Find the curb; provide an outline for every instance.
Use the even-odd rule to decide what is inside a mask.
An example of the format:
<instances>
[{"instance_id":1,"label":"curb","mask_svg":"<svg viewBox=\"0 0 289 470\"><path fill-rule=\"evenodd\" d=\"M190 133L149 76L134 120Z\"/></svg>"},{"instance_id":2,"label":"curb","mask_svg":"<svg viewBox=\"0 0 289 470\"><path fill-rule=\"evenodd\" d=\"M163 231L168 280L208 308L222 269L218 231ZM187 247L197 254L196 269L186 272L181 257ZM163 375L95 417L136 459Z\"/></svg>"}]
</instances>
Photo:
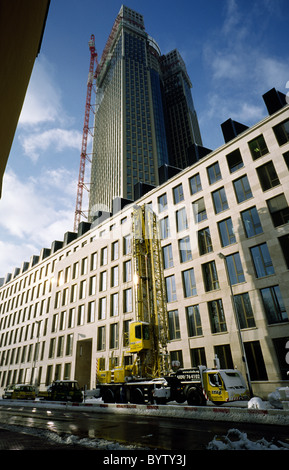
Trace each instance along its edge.
<instances>
[{"instance_id":1,"label":"curb","mask_svg":"<svg viewBox=\"0 0 289 470\"><path fill-rule=\"evenodd\" d=\"M147 405L125 404L87 403L66 402L34 401L31 402L6 400L3 404L1 399L0 406L20 406L46 408L60 408L65 407L66 410L72 410L79 409L79 411L88 409L92 412L130 414L135 414L158 417L169 417L173 418L223 421L235 423L237 422L289 426L289 410L265 409L266 410L231 407L225 407L205 406L201 407L173 405Z\"/></svg>"}]
</instances>

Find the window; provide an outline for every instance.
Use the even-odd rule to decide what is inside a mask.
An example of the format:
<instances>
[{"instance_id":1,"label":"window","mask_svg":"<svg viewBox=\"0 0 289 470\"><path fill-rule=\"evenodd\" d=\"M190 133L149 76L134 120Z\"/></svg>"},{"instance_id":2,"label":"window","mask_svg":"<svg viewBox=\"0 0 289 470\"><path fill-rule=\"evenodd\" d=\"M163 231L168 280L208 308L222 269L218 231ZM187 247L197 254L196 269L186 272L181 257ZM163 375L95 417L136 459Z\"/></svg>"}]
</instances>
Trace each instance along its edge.
<instances>
[{"instance_id":1,"label":"window","mask_svg":"<svg viewBox=\"0 0 289 470\"><path fill-rule=\"evenodd\" d=\"M261 347L259 341L248 342L244 343L245 350L249 371L251 380L255 381L259 380L268 380L266 369L262 352Z\"/></svg>"},{"instance_id":2,"label":"window","mask_svg":"<svg viewBox=\"0 0 289 470\"><path fill-rule=\"evenodd\" d=\"M108 257L108 251L107 247L103 247L101 250L101 258L100 262L101 266L106 265L108 261L107 255Z\"/></svg>"},{"instance_id":3,"label":"window","mask_svg":"<svg viewBox=\"0 0 289 470\"><path fill-rule=\"evenodd\" d=\"M289 209L287 201L284 194L281 194L277 196L266 201L268 206L269 211L274 225L276 227L284 224L289 222Z\"/></svg>"},{"instance_id":4,"label":"window","mask_svg":"<svg viewBox=\"0 0 289 470\"><path fill-rule=\"evenodd\" d=\"M129 261L124 262L124 268L123 277L124 282L130 282L132 279L132 268L131 270L132 263L131 265L131 260L127 260Z\"/></svg>"},{"instance_id":5,"label":"window","mask_svg":"<svg viewBox=\"0 0 289 470\"><path fill-rule=\"evenodd\" d=\"M107 298L105 297L103 297L99 299L99 308L98 319L101 320L105 319L106 318L107 304Z\"/></svg>"},{"instance_id":6,"label":"window","mask_svg":"<svg viewBox=\"0 0 289 470\"><path fill-rule=\"evenodd\" d=\"M158 197L158 203L159 213L160 213L167 209L167 195L166 193Z\"/></svg>"},{"instance_id":7,"label":"window","mask_svg":"<svg viewBox=\"0 0 289 470\"><path fill-rule=\"evenodd\" d=\"M218 223L218 227L222 246L224 247L231 244L236 243L236 239L231 218L230 217Z\"/></svg>"},{"instance_id":8,"label":"window","mask_svg":"<svg viewBox=\"0 0 289 470\"><path fill-rule=\"evenodd\" d=\"M268 149L264 138L262 134L255 139L251 141L248 143L249 147L253 160L255 160L268 153Z\"/></svg>"},{"instance_id":9,"label":"window","mask_svg":"<svg viewBox=\"0 0 289 470\"><path fill-rule=\"evenodd\" d=\"M84 299L86 295L86 280L84 280L80 282L79 299Z\"/></svg>"},{"instance_id":10,"label":"window","mask_svg":"<svg viewBox=\"0 0 289 470\"><path fill-rule=\"evenodd\" d=\"M202 255L213 251L212 241L209 227L207 227L199 231L198 232L198 243L199 251L200 255Z\"/></svg>"},{"instance_id":11,"label":"window","mask_svg":"<svg viewBox=\"0 0 289 470\"><path fill-rule=\"evenodd\" d=\"M182 184L180 184L174 188L173 189L174 203L176 204L184 200L184 196Z\"/></svg>"},{"instance_id":12,"label":"window","mask_svg":"<svg viewBox=\"0 0 289 470\"><path fill-rule=\"evenodd\" d=\"M118 265L117 265L111 268L111 287L115 287L118 286L119 278L119 273L118 275L119 270L118 269Z\"/></svg>"},{"instance_id":13,"label":"window","mask_svg":"<svg viewBox=\"0 0 289 470\"><path fill-rule=\"evenodd\" d=\"M190 187L191 193L192 195L202 190L202 187L199 173L195 174L197 175L192 176L189 180Z\"/></svg>"},{"instance_id":14,"label":"window","mask_svg":"<svg viewBox=\"0 0 289 470\"><path fill-rule=\"evenodd\" d=\"M278 238L283 254L286 265L289 270L289 236L288 234Z\"/></svg>"},{"instance_id":15,"label":"window","mask_svg":"<svg viewBox=\"0 0 289 470\"><path fill-rule=\"evenodd\" d=\"M176 217L177 231L179 232L184 230L188 228L188 224L187 219L185 206L177 211L176 212Z\"/></svg>"},{"instance_id":16,"label":"window","mask_svg":"<svg viewBox=\"0 0 289 470\"><path fill-rule=\"evenodd\" d=\"M208 303L209 314L210 320L211 329L212 333L217 333L226 332L227 330L225 318L222 301L221 299L217 299L219 300L214 300Z\"/></svg>"},{"instance_id":17,"label":"window","mask_svg":"<svg viewBox=\"0 0 289 470\"><path fill-rule=\"evenodd\" d=\"M170 244L163 247L162 246L163 257L164 269L169 269L167 268L173 267L173 260L172 249L172 245Z\"/></svg>"},{"instance_id":18,"label":"window","mask_svg":"<svg viewBox=\"0 0 289 470\"><path fill-rule=\"evenodd\" d=\"M65 329L66 319L66 311L62 311L60 315L60 317L59 330L63 330Z\"/></svg>"},{"instance_id":19,"label":"window","mask_svg":"<svg viewBox=\"0 0 289 470\"><path fill-rule=\"evenodd\" d=\"M204 282L206 291L210 291L212 290L219 289L219 284L215 261L211 261L202 265L202 269Z\"/></svg>"},{"instance_id":20,"label":"window","mask_svg":"<svg viewBox=\"0 0 289 470\"><path fill-rule=\"evenodd\" d=\"M214 352L220 360L220 364L221 368L226 369L232 369L234 368L234 364L232 358L231 349L229 344L222 344L224 345L214 346Z\"/></svg>"},{"instance_id":21,"label":"window","mask_svg":"<svg viewBox=\"0 0 289 470\"><path fill-rule=\"evenodd\" d=\"M167 276L169 277L165 278L166 286L167 302L169 302L176 301L177 299L176 291L175 276L173 275L171 276Z\"/></svg>"},{"instance_id":22,"label":"window","mask_svg":"<svg viewBox=\"0 0 289 470\"><path fill-rule=\"evenodd\" d=\"M260 290L267 319L268 324L272 324L277 323L288 321L287 313L284 305L283 300L280 289L278 285L266 288Z\"/></svg>"},{"instance_id":23,"label":"window","mask_svg":"<svg viewBox=\"0 0 289 470\"><path fill-rule=\"evenodd\" d=\"M76 302L77 298L77 284L73 284L71 287L70 301L72 302Z\"/></svg>"},{"instance_id":24,"label":"window","mask_svg":"<svg viewBox=\"0 0 289 470\"><path fill-rule=\"evenodd\" d=\"M257 278L263 277L269 275L274 274L274 268L272 262L267 245L268 244L264 243L251 248L250 247L251 254L253 261Z\"/></svg>"},{"instance_id":25,"label":"window","mask_svg":"<svg viewBox=\"0 0 289 470\"><path fill-rule=\"evenodd\" d=\"M119 257L119 241L116 241L112 243L111 250L112 250L111 257L112 261L117 260Z\"/></svg>"},{"instance_id":26,"label":"window","mask_svg":"<svg viewBox=\"0 0 289 470\"><path fill-rule=\"evenodd\" d=\"M289 119L287 119L273 128L273 130L274 132L279 145L281 146L289 141Z\"/></svg>"},{"instance_id":27,"label":"window","mask_svg":"<svg viewBox=\"0 0 289 470\"><path fill-rule=\"evenodd\" d=\"M257 168L257 172L260 182L263 191L265 191L280 184L280 182L273 163L272 161L269 162Z\"/></svg>"},{"instance_id":28,"label":"window","mask_svg":"<svg viewBox=\"0 0 289 470\"><path fill-rule=\"evenodd\" d=\"M288 151L284 153L283 156L288 169L289 169L289 151Z\"/></svg>"},{"instance_id":29,"label":"window","mask_svg":"<svg viewBox=\"0 0 289 470\"><path fill-rule=\"evenodd\" d=\"M244 294L235 295L234 298L235 305L237 313L240 326L241 329L255 327L255 322L249 295L248 293L242 293Z\"/></svg>"},{"instance_id":30,"label":"window","mask_svg":"<svg viewBox=\"0 0 289 470\"><path fill-rule=\"evenodd\" d=\"M129 345L129 328L130 320L126 320L124 321L123 322L123 347L128 347Z\"/></svg>"},{"instance_id":31,"label":"window","mask_svg":"<svg viewBox=\"0 0 289 470\"><path fill-rule=\"evenodd\" d=\"M105 291L107 288L107 273L108 272L104 271L100 273L100 291Z\"/></svg>"},{"instance_id":32,"label":"window","mask_svg":"<svg viewBox=\"0 0 289 470\"><path fill-rule=\"evenodd\" d=\"M118 348L119 338L119 327L118 323L115 323L110 325L110 349L114 349Z\"/></svg>"},{"instance_id":33,"label":"window","mask_svg":"<svg viewBox=\"0 0 289 470\"><path fill-rule=\"evenodd\" d=\"M160 220L160 225L161 239L165 239L169 237L170 236L169 219L170 218L166 217Z\"/></svg>"},{"instance_id":34,"label":"window","mask_svg":"<svg viewBox=\"0 0 289 470\"><path fill-rule=\"evenodd\" d=\"M179 367L183 367L183 361L182 350L178 350L174 351L170 351L170 362L172 365L173 368L175 363L176 364L177 364L179 369Z\"/></svg>"},{"instance_id":35,"label":"window","mask_svg":"<svg viewBox=\"0 0 289 470\"><path fill-rule=\"evenodd\" d=\"M77 261L75 264L74 262L73 269L72 279L76 279L78 276L79 264Z\"/></svg>"},{"instance_id":36,"label":"window","mask_svg":"<svg viewBox=\"0 0 289 470\"><path fill-rule=\"evenodd\" d=\"M186 307L186 314L188 329L188 333L190 337L195 336L199 336L203 334L202 330L201 319L199 309L199 305L194 305L192 306Z\"/></svg>"},{"instance_id":37,"label":"window","mask_svg":"<svg viewBox=\"0 0 289 470\"><path fill-rule=\"evenodd\" d=\"M88 323L94 322L95 318L95 301L92 301L88 303L87 320Z\"/></svg>"},{"instance_id":38,"label":"window","mask_svg":"<svg viewBox=\"0 0 289 470\"><path fill-rule=\"evenodd\" d=\"M49 353L48 357L51 358L53 358L54 357L56 341L56 338L51 338L50 341L49 349ZM24 351L24 348L23 349Z\"/></svg>"},{"instance_id":39,"label":"window","mask_svg":"<svg viewBox=\"0 0 289 470\"><path fill-rule=\"evenodd\" d=\"M68 334L66 340L66 355L72 355L73 347L73 334Z\"/></svg>"},{"instance_id":40,"label":"window","mask_svg":"<svg viewBox=\"0 0 289 470\"><path fill-rule=\"evenodd\" d=\"M58 339L57 350L57 357L61 357L63 356L64 340L64 336L60 336Z\"/></svg>"},{"instance_id":41,"label":"window","mask_svg":"<svg viewBox=\"0 0 289 470\"><path fill-rule=\"evenodd\" d=\"M72 328L74 327L75 317L75 308L71 308L69 311L68 322L68 328Z\"/></svg>"},{"instance_id":42,"label":"window","mask_svg":"<svg viewBox=\"0 0 289 470\"><path fill-rule=\"evenodd\" d=\"M229 169L230 173L232 173L236 171L244 166L241 154L239 149L236 149L236 150L232 152L226 156Z\"/></svg>"},{"instance_id":43,"label":"window","mask_svg":"<svg viewBox=\"0 0 289 470\"><path fill-rule=\"evenodd\" d=\"M188 270L187 270L182 273L183 275L183 281L184 295L185 297L189 297L197 294L195 277L193 268L192 268Z\"/></svg>"},{"instance_id":44,"label":"window","mask_svg":"<svg viewBox=\"0 0 289 470\"><path fill-rule=\"evenodd\" d=\"M81 262L81 275L83 275L87 274L87 260L88 262L87 258L83 258Z\"/></svg>"},{"instance_id":45,"label":"window","mask_svg":"<svg viewBox=\"0 0 289 470\"><path fill-rule=\"evenodd\" d=\"M252 197L253 197L249 183L248 179L246 175L244 175L244 176L238 179L233 182L236 196L238 203L240 203Z\"/></svg>"},{"instance_id":46,"label":"window","mask_svg":"<svg viewBox=\"0 0 289 470\"><path fill-rule=\"evenodd\" d=\"M181 262L185 262L191 260L192 258L192 254L190 244L190 238L191 237L187 236L182 239L179 240L179 246L180 258Z\"/></svg>"},{"instance_id":47,"label":"window","mask_svg":"<svg viewBox=\"0 0 289 470\"><path fill-rule=\"evenodd\" d=\"M78 308L78 312L77 325L83 325L84 323L84 317L85 307L84 305L80 305Z\"/></svg>"},{"instance_id":48,"label":"window","mask_svg":"<svg viewBox=\"0 0 289 470\"><path fill-rule=\"evenodd\" d=\"M117 316L118 316L119 312L119 300L118 293L115 293L111 295L111 310L110 314L112 317Z\"/></svg>"},{"instance_id":49,"label":"window","mask_svg":"<svg viewBox=\"0 0 289 470\"><path fill-rule=\"evenodd\" d=\"M274 346L274 347L278 361L281 376L281 380L288 380L288 374L287 376L288 367L287 360L288 360L284 352L288 347L289 338L288 336L286 337L272 339Z\"/></svg>"},{"instance_id":50,"label":"window","mask_svg":"<svg viewBox=\"0 0 289 470\"><path fill-rule=\"evenodd\" d=\"M191 362L193 367L197 367L200 365L206 365L207 363L206 359L205 348L201 347L202 348L195 348L191 349Z\"/></svg>"},{"instance_id":51,"label":"window","mask_svg":"<svg viewBox=\"0 0 289 470\"><path fill-rule=\"evenodd\" d=\"M96 293L96 276L91 276L89 280L89 295L95 295Z\"/></svg>"},{"instance_id":52,"label":"window","mask_svg":"<svg viewBox=\"0 0 289 470\"><path fill-rule=\"evenodd\" d=\"M257 235L263 232L258 212L255 206L242 212L241 213L242 220L247 238Z\"/></svg>"},{"instance_id":53,"label":"window","mask_svg":"<svg viewBox=\"0 0 289 470\"><path fill-rule=\"evenodd\" d=\"M90 268L91 270L95 270L97 267L97 252L91 254L91 258L90 263L91 263Z\"/></svg>"},{"instance_id":54,"label":"window","mask_svg":"<svg viewBox=\"0 0 289 470\"><path fill-rule=\"evenodd\" d=\"M131 235L126 235L128 236L123 237L123 254L126 255L131 253L132 247L132 239Z\"/></svg>"},{"instance_id":55,"label":"window","mask_svg":"<svg viewBox=\"0 0 289 470\"><path fill-rule=\"evenodd\" d=\"M231 285L237 284L238 283L245 282L245 279L239 253L235 253L226 257L226 261L228 270L229 277Z\"/></svg>"},{"instance_id":56,"label":"window","mask_svg":"<svg viewBox=\"0 0 289 470\"><path fill-rule=\"evenodd\" d=\"M97 346L97 349L98 351L105 350L106 346L105 330L105 326L103 326L98 328Z\"/></svg>"},{"instance_id":57,"label":"window","mask_svg":"<svg viewBox=\"0 0 289 470\"><path fill-rule=\"evenodd\" d=\"M123 306L124 304L124 313L127 312L131 312L132 310L132 289L130 288L123 291L124 299Z\"/></svg>"},{"instance_id":58,"label":"window","mask_svg":"<svg viewBox=\"0 0 289 470\"><path fill-rule=\"evenodd\" d=\"M229 208L229 207L226 196L224 187L223 187L218 190L213 192L212 194L215 211L216 214L225 210Z\"/></svg>"},{"instance_id":59,"label":"window","mask_svg":"<svg viewBox=\"0 0 289 470\"><path fill-rule=\"evenodd\" d=\"M200 199L193 203L193 210L196 224L197 223L207 219L207 215L205 205L204 198L200 198Z\"/></svg>"},{"instance_id":60,"label":"window","mask_svg":"<svg viewBox=\"0 0 289 470\"><path fill-rule=\"evenodd\" d=\"M221 171L220 170L219 163L217 162L207 168L209 183L212 184L216 182L221 179L222 179Z\"/></svg>"},{"instance_id":61,"label":"window","mask_svg":"<svg viewBox=\"0 0 289 470\"><path fill-rule=\"evenodd\" d=\"M178 310L171 310L173 311L168 311L168 324L169 330L170 340L179 339L181 338L179 321L179 317Z\"/></svg>"},{"instance_id":62,"label":"window","mask_svg":"<svg viewBox=\"0 0 289 470\"><path fill-rule=\"evenodd\" d=\"M53 315L52 321L51 332L56 332L58 327L58 313L57 313Z\"/></svg>"},{"instance_id":63,"label":"window","mask_svg":"<svg viewBox=\"0 0 289 470\"><path fill-rule=\"evenodd\" d=\"M64 282L66 283L70 281L70 276L71 268L69 265L65 270L65 277Z\"/></svg>"}]
</instances>

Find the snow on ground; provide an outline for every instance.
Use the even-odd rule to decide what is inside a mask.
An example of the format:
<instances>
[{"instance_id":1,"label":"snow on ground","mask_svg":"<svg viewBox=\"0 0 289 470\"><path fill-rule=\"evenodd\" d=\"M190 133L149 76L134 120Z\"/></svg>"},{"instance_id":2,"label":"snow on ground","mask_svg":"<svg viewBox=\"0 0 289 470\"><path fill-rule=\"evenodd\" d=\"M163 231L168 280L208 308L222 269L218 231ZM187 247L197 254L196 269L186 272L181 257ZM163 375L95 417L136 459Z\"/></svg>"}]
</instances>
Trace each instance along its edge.
<instances>
[{"instance_id":1,"label":"snow on ground","mask_svg":"<svg viewBox=\"0 0 289 470\"><path fill-rule=\"evenodd\" d=\"M1 423L0 427L9 431L31 435L50 441L56 444L66 445L69 447L80 446L85 449L119 451L124 450L139 451L145 451L150 449L141 446L120 444L119 442L108 441L104 439L88 438L81 438L77 436L67 434L59 435L55 432L43 430L36 428ZM285 450L289 450L289 445L280 441L270 442L263 438L255 442L248 439L247 434L236 429L230 429L225 436L215 436L213 440L207 445L207 450L221 451L228 450Z\"/></svg>"},{"instance_id":2,"label":"snow on ground","mask_svg":"<svg viewBox=\"0 0 289 470\"><path fill-rule=\"evenodd\" d=\"M68 434L64 434L60 435L55 432L43 430L38 428L28 427L17 425L11 425L4 423L0 423L0 428L9 431L19 433L23 433L44 439L56 444L66 445L72 447L77 446L81 446L84 448L88 448L98 450L146 450L146 448L140 446L132 445L127 445L112 441L108 441L104 439L90 438L81 438L77 436Z\"/></svg>"},{"instance_id":3,"label":"snow on ground","mask_svg":"<svg viewBox=\"0 0 289 470\"><path fill-rule=\"evenodd\" d=\"M236 429L230 429L225 436L217 436L207 445L207 450L289 450L289 445L280 441L275 442L269 442L263 438L255 442L248 439L247 434Z\"/></svg>"}]
</instances>

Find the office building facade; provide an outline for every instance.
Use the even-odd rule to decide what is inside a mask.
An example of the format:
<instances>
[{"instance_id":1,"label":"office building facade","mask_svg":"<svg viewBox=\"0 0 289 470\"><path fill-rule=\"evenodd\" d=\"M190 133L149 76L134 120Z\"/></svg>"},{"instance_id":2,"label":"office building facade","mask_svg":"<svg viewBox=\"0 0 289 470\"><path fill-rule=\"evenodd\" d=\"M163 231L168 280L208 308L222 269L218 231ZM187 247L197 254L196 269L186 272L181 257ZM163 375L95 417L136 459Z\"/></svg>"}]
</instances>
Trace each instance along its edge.
<instances>
[{"instance_id":1,"label":"office building facade","mask_svg":"<svg viewBox=\"0 0 289 470\"><path fill-rule=\"evenodd\" d=\"M176 114L177 100L181 102L182 112L186 119L186 134L190 135L189 144L193 141L194 132L192 127L198 127L196 115L191 112L193 106L192 102L189 79L185 71L185 66L178 52L174 52L182 66L176 70L169 67L170 59L163 56L155 40L146 33L142 15L126 7L122 6L111 32L97 69L96 111L95 115L89 210L91 221L99 210L112 212L112 199L119 197L134 200L134 185L140 182L147 185L157 186L159 182L158 168L162 166L175 163L172 157L172 144L169 148L167 136L172 133L179 118ZM168 78L186 76L181 85L183 92L174 96L172 108L172 84ZM165 121L166 108L170 109L170 121ZM179 79L173 78L175 85ZM174 132L170 142L176 137ZM167 86L167 93L163 92ZM200 138L198 133L198 143Z\"/></svg>"},{"instance_id":2,"label":"office building facade","mask_svg":"<svg viewBox=\"0 0 289 470\"><path fill-rule=\"evenodd\" d=\"M238 332L239 324L254 393L264 398L278 386L288 385L289 320L289 257L289 107L285 106L173 177L141 198L95 226L81 222L78 234L66 233L62 242L56 242L6 277L0 288L0 382L1 392L8 383L36 382L43 388L55 379L76 378L82 387L95 388L98 369L108 369L109 363L120 364L123 356L129 362L127 336L129 324L135 317L133 275L132 233L132 219L133 205L149 204L159 218L170 338L168 349L171 360L179 360L182 366L187 367L203 364L213 368L216 354L222 367L236 367L245 372Z\"/></svg>"}]
</instances>

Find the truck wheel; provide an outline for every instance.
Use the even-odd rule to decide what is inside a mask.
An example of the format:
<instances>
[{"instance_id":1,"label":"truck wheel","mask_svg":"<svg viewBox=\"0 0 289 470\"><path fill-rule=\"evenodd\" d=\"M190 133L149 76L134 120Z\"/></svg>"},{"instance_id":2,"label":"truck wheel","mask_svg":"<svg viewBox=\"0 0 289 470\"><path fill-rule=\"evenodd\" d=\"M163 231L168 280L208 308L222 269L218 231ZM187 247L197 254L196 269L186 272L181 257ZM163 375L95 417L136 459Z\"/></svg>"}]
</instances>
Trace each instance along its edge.
<instances>
[{"instance_id":1,"label":"truck wheel","mask_svg":"<svg viewBox=\"0 0 289 470\"><path fill-rule=\"evenodd\" d=\"M115 399L113 391L109 388L108 389L104 391L103 397L102 397L104 402L107 403L115 403Z\"/></svg>"},{"instance_id":2,"label":"truck wheel","mask_svg":"<svg viewBox=\"0 0 289 470\"><path fill-rule=\"evenodd\" d=\"M204 406L206 402L201 391L194 387L192 387L188 390L187 395L187 399L188 405L197 406Z\"/></svg>"},{"instance_id":3,"label":"truck wheel","mask_svg":"<svg viewBox=\"0 0 289 470\"><path fill-rule=\"evenodd\" d=\"M176 402L180 404L185 402L186 400L186 398L184 394L183 393L179 393L175 398Z\"/></svg>"},{"instance_id":4,"label":"truck wheel","mask_svg":"<svg viewBox=\"0 0 289 470\"><path fill-rule=\"evenodd\" d=\"M142 390L139 388L135 388L137 389L133 390L131 394L132 396L131 402L135 404L143 404L144 402L144 398Z\"/></svg>"}]
</instances>

